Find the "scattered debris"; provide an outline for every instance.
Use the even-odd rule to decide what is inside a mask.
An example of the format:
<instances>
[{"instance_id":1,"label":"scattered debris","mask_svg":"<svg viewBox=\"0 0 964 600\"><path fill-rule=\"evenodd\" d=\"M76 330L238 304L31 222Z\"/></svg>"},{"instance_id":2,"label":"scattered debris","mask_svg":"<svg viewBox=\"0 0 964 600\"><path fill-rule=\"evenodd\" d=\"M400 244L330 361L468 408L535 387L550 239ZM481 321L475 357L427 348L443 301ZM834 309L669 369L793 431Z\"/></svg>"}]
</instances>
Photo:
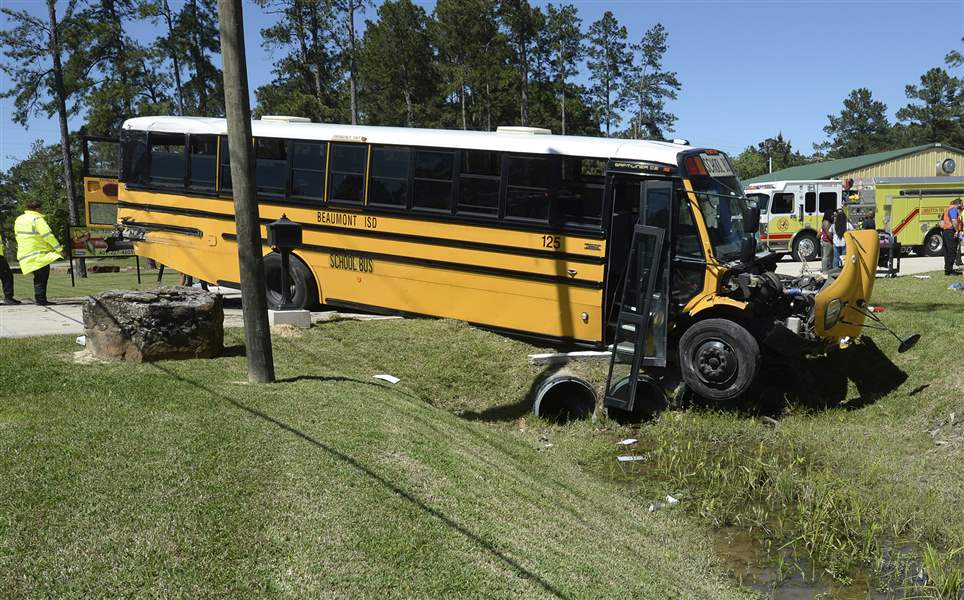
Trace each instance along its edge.
<instances>
[{"instance_id":1,"label":"scattered debris","mask_svg":"<svg viewBox=\"0 0 964 600\"><path fill-rule=\"evenodd\" d=\"M636 462L643 461L647 458L645 456L633 455L620 455L616 457L618 461L622 463L631 462Z\"/></svg>"},{"instance_id":2,"label":"scattered debris","mask_svg":"<svg viewBox=\"0 0 964 600\"><path fill-rule=\"evenodd\" d=\"M76 344L83 346L86 346L86 336L83 335L79 336L75 339Z\"/></svg>"},{"instance_id":3,"label":"scattered debris","mask_svg":"<svg viewBox=\"0 0 964 600\"><path fill-rule=\"evenodd\" d=\"M767 416L762 416L760 419L761 423L766 426L775 427L779 425L779 421L771 417Z\"/></svg>"},{"instance_id":4,"label":"scattered debris","mask_svg":"<svg viewBox=\"0 0 964 600\"><path fill-rule=\"evenodd\" d=\"M638 439L634 438L627 438L617 442L617 445L628 446L638 443Z\"/></svg>"},{"instance_id":5,"label":"scattered debris","mask_svg":"<svg viewBox=\"0 0 964 600\"><path fill-rule=\"evenodd\" d=\"M914 275L914 278L925 280L923 279L929 279L932 277L929 275Z\"/></svg>"},{"instance_id":6,"label":"scattered debris","mask_svg":"<svg viewBox=\"0 0 964 600\"><path fill-rule=\"evenodd\" d=\"M565 364L571 361L580 360L598 360L607 359L611 356L611 352L607 351L576 351L572 352L532 354L528 356L528 362L532 365L546 365Z\"/></svg>"},{"instance_id":7,"label":"scattered debris","mask_svg":"<svg viewBox=\"0 0 964 600\"><path fill-rule=\"evenodd\" d=\"M400 378L394 376L389 374L375 374L373 378L385 381L391 384L397 384L400 380Z\"/></svg>"},{"instance_id":8,"label":"scattered debris","mask_svg":"<svg viewBox=\"0 0 964 600\"><path fill-rule=\"evenodd\" d=\"M649 512L651 513L662 508L663 504L661 502L651 503L648 509Z\"/></svg>"},{"instance_id":9,"label":"scattered debris","mask_svg":"<svg viewBox=\"0 0 964 600\"><path fill-rule=\"evenodd\" d=\"M955 282L949 285L948 289L953 290L964 290L964 283L960 282Z\"/></svg>"},{"instance_id":10,"label":"scattered debris","mask_svg":"<svg viewBox=\"0 0 964 600\"><path fill-rule=\"evenodd\" d=\"M670 505L674 505L679 503L679 499L676 498L671 495L667 495L665 499L667 504Z\"/></svg>"}]
</instances>

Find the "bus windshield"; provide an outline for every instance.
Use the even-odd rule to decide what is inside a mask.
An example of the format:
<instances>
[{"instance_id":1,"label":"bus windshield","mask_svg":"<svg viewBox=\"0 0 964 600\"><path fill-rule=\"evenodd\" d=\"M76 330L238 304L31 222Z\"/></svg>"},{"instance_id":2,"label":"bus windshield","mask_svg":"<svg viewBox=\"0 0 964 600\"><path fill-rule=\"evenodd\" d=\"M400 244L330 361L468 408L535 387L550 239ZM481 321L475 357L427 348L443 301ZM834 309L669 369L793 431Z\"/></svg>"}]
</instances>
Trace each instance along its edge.
<instances>
[{"instance_id":1,"label":"bus windshield","mask_svg":"<svg viewBox=\"0 0 964 600\"><path fill-rule=\"evenodd\" d=\"M770 197L768 193L750 193L746 194L749 201L754 202L759 209L761 214L767 214L768 210Z\"/></svg>"},{"instance_id":2,"label":"bus windshield","mask_svg":"<svg viewBox=\"0 0 964 600\"><path fill-rule=\"evenodd\" d=\"M748 205L738 179L734 176L716 177L706 175L690 176L707 229L715 257L722 262L737 260L740 256L742 244L746 233L743 224Z\"/></svg>"}]
</instances>

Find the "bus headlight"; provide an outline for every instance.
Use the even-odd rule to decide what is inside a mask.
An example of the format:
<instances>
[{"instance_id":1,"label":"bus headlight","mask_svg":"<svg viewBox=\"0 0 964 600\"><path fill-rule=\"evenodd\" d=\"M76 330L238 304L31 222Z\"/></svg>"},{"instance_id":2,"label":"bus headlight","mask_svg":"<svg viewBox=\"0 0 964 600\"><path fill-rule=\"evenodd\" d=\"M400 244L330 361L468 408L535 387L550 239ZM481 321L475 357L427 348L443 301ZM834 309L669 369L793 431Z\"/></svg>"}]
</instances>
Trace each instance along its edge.
<instances>
[{"instance_id":1,"label":"bus headlight","mask_svg":"<svg viewBox=\"0 0 964 600\"><path fill-rule=\"evenodd\" d=\"M828 330L835 326L839 320L843 305L842 301L839 299L833 299L827 304L824 319L824 329Z\"/></svg>"}]
</instances>

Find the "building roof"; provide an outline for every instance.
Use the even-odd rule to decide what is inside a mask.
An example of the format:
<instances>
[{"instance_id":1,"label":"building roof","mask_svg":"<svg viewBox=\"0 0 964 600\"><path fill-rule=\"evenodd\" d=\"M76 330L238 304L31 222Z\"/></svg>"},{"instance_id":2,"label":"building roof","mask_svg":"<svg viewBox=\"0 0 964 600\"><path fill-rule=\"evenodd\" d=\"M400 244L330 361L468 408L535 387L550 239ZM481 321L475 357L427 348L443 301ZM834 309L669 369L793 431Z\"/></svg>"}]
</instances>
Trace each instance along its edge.
<instances>
[{"instance_id":1,"label":"building roof","mask_svg":"<svg viewBox=\"0 0 964 600\"><path fill-rule=\"evenodd\" d=\"M298 122L288 122L265 119L252 121L252 132L255 137L374 143L439 148L460 148L538 154L555 154L605 159L645 160L676 166L678 153L693 148L688 145L671 142L556 135L517 128L505 128L499 132L494 132L329 124ZM165 116L131 118L125 122L122 129L129 130L180 133L227 135L226 121L222 118Z\"/></svg>"},{"instance_id":2,"label":"building roof","mask_svg":"<svg viewBox=\"0 0 964 600\"><path fill-rule=\"evenodd\" d=\"M962 150L939 143L929 143L923 145L841 159L813 163L789 168L762 175L747 180L743 183L755 183L786 180L827 179L862 168L899 158L933 148L942 148L964 154Z\"/></svg>"}]
</instances>

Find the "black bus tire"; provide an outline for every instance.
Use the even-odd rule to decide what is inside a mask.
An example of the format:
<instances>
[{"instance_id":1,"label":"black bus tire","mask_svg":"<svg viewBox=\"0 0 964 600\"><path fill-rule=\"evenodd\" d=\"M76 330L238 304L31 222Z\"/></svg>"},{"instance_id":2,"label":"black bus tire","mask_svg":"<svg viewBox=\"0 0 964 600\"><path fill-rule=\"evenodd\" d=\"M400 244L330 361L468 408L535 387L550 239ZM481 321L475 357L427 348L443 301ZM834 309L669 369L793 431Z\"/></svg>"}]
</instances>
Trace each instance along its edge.
<instances>
[{"instance_id":1,"label":"black bus tire","mask_svg":"<svg viewBox=\"0 0 964 600\"><path fill-rule=\"evenodd\" d=\"M683 334L679 343L679 363L683 380L694 393L708 400L723 401L735 399L747 392L755 381L760 370L761 356L758 342L749 331L736 322L724 319L707 319L696 323Z\"/></svg>"},{"instance_id":2,"label":"black bus tire","mask_svg":"<svg viewBox=\"0 0 964 600\"><path fill-rule=\"evenodd\" d=\"M291 302L296 309L308 310L316 306L318 302L318 287L310 270L297 256L291 255L289 259L289 284L293 288ZM281 306L281 282L282 264L281 255L277 253L272 253L264 256L264 263L267 301L269 308L276 309Z\"/></svg>"}]
</instances>

